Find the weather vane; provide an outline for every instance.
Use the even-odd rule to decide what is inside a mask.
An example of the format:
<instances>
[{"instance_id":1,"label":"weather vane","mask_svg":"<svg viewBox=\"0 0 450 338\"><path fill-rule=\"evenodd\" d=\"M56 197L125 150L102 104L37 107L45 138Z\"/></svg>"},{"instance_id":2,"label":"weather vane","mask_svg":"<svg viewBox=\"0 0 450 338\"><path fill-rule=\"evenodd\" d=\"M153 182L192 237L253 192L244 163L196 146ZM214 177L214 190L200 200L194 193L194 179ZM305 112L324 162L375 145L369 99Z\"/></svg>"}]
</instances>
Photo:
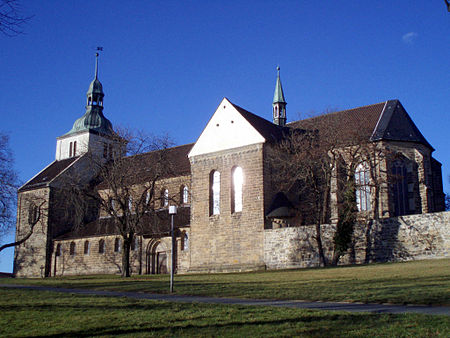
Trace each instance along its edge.
<instances>
[{"instance_id":1,"label":"weather vane","mask_svg":"<svg viewBox=\"0 0 450 338\"><path fill-rule=\"evenodd\" d=\"M101 51L103 51L103 47L98 47L100 46L96 47L97 53L96 54L97 57L99 54L98 52Z\"/></svg>"}]
</instances>

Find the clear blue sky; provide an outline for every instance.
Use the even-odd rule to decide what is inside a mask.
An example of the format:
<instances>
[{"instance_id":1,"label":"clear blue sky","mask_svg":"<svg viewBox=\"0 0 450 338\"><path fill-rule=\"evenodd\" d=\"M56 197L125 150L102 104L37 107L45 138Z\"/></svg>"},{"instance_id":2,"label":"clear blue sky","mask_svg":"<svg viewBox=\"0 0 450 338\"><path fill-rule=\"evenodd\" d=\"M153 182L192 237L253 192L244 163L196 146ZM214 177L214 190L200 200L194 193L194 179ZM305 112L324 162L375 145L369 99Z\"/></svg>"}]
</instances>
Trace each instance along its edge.
<instances>
[{"instance_id":1,"label":"clear blue sky","mask_svg":"<svg viewBox=\"0 0 450 338\"><path fill-rule=\"evenodd\" d=\"M141 129L154 134L168 133L178 145L195 141L223 97L267 119L271 119L271 108L277 65L281 65L281 76L287 102L288 121L297 120L300 115L332 109L344 109L381 102L390 99L399 99L425 137L436 150L433 156L443 163L445 191L450 192L449 106L450 96L450 17L442 0L413 1L409 0L279 1L199 1L22 1L24 12L34 16L25 27L26 34L11 38L0 35L0 95L2 124L0 130L8 132L21 180L26 181L54 160L57 137L70 130L74 121L84 113L85 94L93 77L95 48L102 45L99 76L105 92L104 112L114 125ZM12 271L12 250L0 254L0 271Z\"/></svg>"}]
</instances>

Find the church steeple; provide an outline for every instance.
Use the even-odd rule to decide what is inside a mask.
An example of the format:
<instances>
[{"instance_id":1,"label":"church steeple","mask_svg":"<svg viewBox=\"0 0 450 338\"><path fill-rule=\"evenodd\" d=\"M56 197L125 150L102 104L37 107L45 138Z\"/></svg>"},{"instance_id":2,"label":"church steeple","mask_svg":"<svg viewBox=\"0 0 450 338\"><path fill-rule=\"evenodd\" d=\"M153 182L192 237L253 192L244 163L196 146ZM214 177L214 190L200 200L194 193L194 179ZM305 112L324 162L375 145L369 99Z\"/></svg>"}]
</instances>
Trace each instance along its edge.
<instances>
[{"instance_id":1,"label":"church steeple","mask_svg":"<svg viewBox=\"0 0 450 338\"><path fill-rule=\"evenodd\" d=\"M273 123L281 126L285 126L286 122L286 104L280 78L280 68L278 65L277 70L277 77L272 106L273 106Z\"/></svg>"},{"instance_id":2,"label":"church steeple","mask_svg":"<svg viewBox=\"0 0 450 338\"><path fill-rule=\"evenodd\" d=\"M95 76L89 87L87 94L87 105L86 110L90 107L97 106L99 110L103 110L103 99L104 95L102 85L98 79L98 59L99 53L96 53L95 72Z\"/></svg>"},{"instance_id":3,"label":"church steeple","mask_svg":"<svg viewBox=\"0 0 450 338\"><path fill-rule=\"evenodd\" d=\"M123 155L123 142L119 142L115 140L115 134L111 123L103 114L103 102L104 94L102 85L98 78L99 69L98 66L98 60L99 54L96 53L94 78L90 84L87 93L87 100L84 115L77 119L69 132L57 138L56 160L61 160L81 155L90 151L100 157L106 158L110 158L115 154Z\"/></svg>"},{"instance_id":4,"label":"church steeple","mask_svg":"<svg viewBox=\"0 0 450 338\"><path fill-rule=\"evenodd\" d=\"M112 123L103 115L103 101L104 95L102 85L98 78L98 53L96 53L95 69L94 78L89 87L87 93L87 100L85 113L83 116L76 120L71 130L65 135L84 131L92 131L107 135L113 135Z\"/></svg>"}]
</instances>

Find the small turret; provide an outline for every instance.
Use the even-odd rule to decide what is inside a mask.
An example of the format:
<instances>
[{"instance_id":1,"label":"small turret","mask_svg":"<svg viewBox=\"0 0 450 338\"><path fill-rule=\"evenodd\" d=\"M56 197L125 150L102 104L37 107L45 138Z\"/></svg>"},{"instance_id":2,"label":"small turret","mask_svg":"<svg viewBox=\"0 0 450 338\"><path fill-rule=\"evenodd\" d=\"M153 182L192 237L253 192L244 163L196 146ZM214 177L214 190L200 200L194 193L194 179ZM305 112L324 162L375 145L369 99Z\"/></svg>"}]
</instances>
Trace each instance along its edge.
<instances>
[{"instance_id":1,"label":"small turret","mask_svg":"<svg viewBox=\"0 0 450 338\"><path fill-rule=\"evenodd\" d=\"M277 77L274 95L272 106L273 106L273 123L280 126L286 126L286 104L280 78L280 67L277 67Z\"/></svg>"}]
</instances>

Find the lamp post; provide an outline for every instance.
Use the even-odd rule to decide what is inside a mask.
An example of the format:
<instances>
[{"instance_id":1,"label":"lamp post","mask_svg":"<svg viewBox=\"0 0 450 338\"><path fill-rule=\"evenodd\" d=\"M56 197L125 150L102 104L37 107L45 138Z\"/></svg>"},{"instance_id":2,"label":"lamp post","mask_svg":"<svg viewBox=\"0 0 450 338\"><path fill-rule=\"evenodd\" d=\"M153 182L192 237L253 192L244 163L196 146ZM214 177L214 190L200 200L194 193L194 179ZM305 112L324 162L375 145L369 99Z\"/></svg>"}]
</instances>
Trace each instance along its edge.
<instances>
[{"instance_id":1,"label":"lamp post","mask_svg":"<svg viewBox=\"0 0 450 338\"><path fill-rule=\"evenodd\" d=\"M175 254L176 244L174 228L174 216L177 212L177 207L175 206L169 206L169 214L171 217L171 228L172 248L171 262L170 283L170 293L173 293L174 271L175 271Z\"/></svg>"}]
</instances>

